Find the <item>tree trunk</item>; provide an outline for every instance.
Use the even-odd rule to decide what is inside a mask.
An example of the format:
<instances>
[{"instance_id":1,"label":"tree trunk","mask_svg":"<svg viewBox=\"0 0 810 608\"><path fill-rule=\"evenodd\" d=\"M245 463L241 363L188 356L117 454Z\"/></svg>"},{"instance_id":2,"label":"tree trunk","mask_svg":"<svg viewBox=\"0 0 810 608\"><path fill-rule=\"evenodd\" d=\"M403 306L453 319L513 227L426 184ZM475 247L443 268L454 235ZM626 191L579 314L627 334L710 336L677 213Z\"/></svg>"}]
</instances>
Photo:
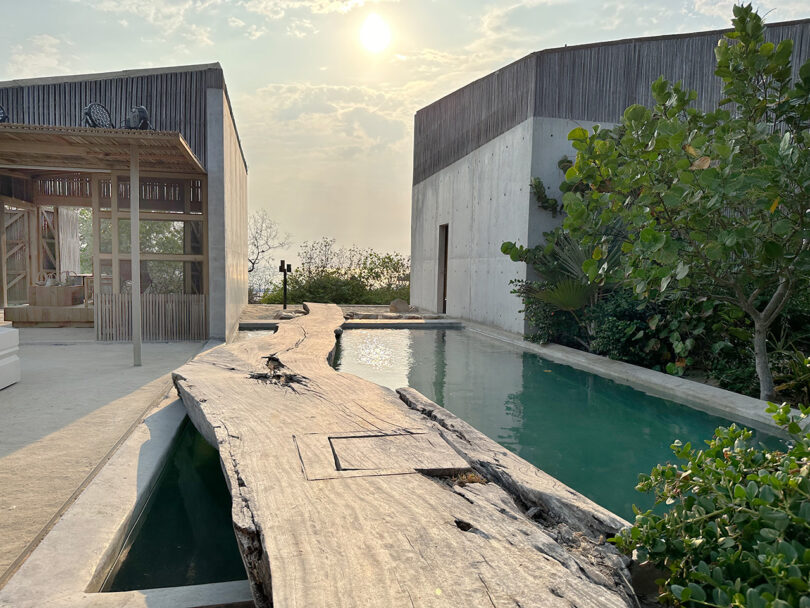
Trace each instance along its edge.
<instances>
[{"instance_id":1,"label":"tree trunk","mask_svg":"<svg viewBox=\"0 0 810 608\"><path fill-rule=\"evenodd\" d=\"M754 344L756 369L760 385L760 399L772 401L777 400L774 384L773 376L769 365L767 349L767 334L769 326L761 321L755 322Z\"/></svg>"}]
</instances>

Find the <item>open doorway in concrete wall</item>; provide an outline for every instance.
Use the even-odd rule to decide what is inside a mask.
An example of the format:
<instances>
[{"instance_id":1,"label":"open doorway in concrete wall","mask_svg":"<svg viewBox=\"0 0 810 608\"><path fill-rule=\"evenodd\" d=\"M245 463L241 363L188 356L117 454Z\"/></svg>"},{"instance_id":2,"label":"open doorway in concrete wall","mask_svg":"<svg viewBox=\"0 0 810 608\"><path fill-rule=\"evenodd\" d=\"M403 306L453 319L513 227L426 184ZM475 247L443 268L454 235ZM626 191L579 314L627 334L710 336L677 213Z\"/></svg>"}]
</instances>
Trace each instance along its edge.
<instances>
[{"instance_id":1,"label":"open doorway in concrete wall","mask_svg":"<svg viewBox=\"0 0 810 608\"><path fill-rule=\"evenodd\" d=\"M438 294L437 311L443 314L447 312L447 277L448 255L448 246L449 224L444 224L439 226L438 271Z\"/></svg>"}]
</instances>

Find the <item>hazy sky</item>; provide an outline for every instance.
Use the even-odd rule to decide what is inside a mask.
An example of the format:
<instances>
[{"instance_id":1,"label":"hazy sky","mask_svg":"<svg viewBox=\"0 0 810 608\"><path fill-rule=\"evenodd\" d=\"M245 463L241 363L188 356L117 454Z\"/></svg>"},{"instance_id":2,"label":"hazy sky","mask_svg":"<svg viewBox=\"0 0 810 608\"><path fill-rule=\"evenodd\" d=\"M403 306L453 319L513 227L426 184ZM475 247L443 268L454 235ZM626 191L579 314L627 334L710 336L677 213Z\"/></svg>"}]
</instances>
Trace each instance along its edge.
<instances>
[{"instance_id":1,"label":"hazy sky","mask_svg":"<svg viewBox=\"0 0 810 608\"><path fill-rule=\"evenodd\" d=\"M219 61L222 65L249 166L250 209L266 208L296 243L325 236L335 237L339 244L409 252L409 237L413 115L418 109L461 86L534 50L606 40L727 27L733 2L706 0L376 0L0 0L0 80L28 77ZM757 5L770 22L810 17L808 0L768 0ZM390 28L390 42L384 50L372 53L361 41L361 28L372 12L379 16L366 41L372 47L385 45L380 19Z\"/></svg>"}]
</instances>

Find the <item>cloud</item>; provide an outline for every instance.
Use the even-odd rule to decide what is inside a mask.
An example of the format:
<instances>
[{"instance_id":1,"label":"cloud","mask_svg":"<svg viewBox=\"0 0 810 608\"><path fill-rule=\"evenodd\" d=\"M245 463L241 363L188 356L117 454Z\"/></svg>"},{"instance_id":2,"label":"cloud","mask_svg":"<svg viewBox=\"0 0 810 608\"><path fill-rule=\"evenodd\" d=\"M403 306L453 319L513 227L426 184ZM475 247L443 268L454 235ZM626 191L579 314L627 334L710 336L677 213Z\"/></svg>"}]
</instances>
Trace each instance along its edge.
<instances>
[{"instance_id":1,"label":"cloud","mask_svg":"<svg viewBox=\"0 0 810 608\"><path fill-rule=\"evenodd\" d=\"M805 0L770 0L766 2L754 3L754 9L770 23L810 16L810 8ZM724 24L729 26L732 13L732 8L735 4L739 4L739 0L693 0L692 5L693 12L702 15L723 18L728 23Z\"/></svg>"},{"instance_id":2,"label":"cloud","mask_svg":"<svg viewBox=\"0 0 810 608\"><path fill-rule=\"evenodd\" d=\"M287 34L297 38L304 38L309 35L316 34L318 31L311 21L307 19L301 19L293 18L287 26Z\"/></svg>"},{"instance_id":3,"label":"cloud","mask_svg":"<svg viewBox=\"0 0 810 608\"><path fill-rule=\"evenodd\" d=\"M64 39L54 37L48 34L39 34L31 37L23 44L12 46L5 72L9 78L19 78L76 73L75 65L78 58L68 50L72 45Z\"/></svg>"},{"instance_id":4,"label":"cloud","mask_svg":"<svg viewBox=\"0 0 810 608\"><path fill-rule=\"evenodd\" d=\"M262 36L266 33L266 28L258 26L255 23L248 26L246 22L234 16L230 16L228 19L228 24L234 28L243 30L246 37L252 40L254 40Z\"/></svg>"},{"instance_id":5,"label":"cloud","mask_svg":"<svg viewBox=\"0 0 810 608\"><path fill-rule=\"evenodd\" d=\"M276 20L283 18L289 10L304 10L314 14L347 13L354 9L382 2L395 2L399 0L243 0L239 3L247 10L256 14L260 14L269 19Z\"/></svg>"},{"instance_id":6,"label":"cloud","mask_svg":"<svg viewBox=\"0 0 810 608\"><path fill-rule=\"evenodd\" d=\"M214 44L211 38L211 28L206 26L202 26L195 24L190 24L182 34L182 37L188 41L204 46L210 46Z\"/></svg>"},{"instance_id":7,"label":"cloud","mask_svg":"<svg viewBox=\"0 0 810 608\"><path fill-rule=\"evenodd\" d=\"M127 15L131 22L144 21L156 27L165 34L170 34L193 25L192 16L198 15L217 5L223 4L226 0L92 0L91 5L93 10L110 13ZM206 36L203 40L209 40Z\"/></svg>"}]
</instances>

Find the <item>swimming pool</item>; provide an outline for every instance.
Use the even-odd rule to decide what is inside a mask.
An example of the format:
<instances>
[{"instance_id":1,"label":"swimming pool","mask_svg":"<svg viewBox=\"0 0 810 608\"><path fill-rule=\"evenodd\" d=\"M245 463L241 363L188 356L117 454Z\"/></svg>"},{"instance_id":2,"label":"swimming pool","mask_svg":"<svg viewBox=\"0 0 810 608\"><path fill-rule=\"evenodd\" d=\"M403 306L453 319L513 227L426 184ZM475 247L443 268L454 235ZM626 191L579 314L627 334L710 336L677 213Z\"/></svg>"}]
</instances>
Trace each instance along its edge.
<instances>
[{"instance_id":1,"label":"swimming pool","mask_svg":"<svg viewBox=\"0 0 810 608\"><path fill-rule=\"evenodd\" d=\"M711 437L716 426L728 426L728 421L567 366L552 363L519 347L466 330L380 330L346 330L340 337L333 364L340 371L352 373L389 388L411 386L528 461L622 517L633 520L632 504L648 509L653 499L634 490L639 473L649 473L654 465L672 459L671 444L676 439L696 445ZM754 439L771 443L775 438L759 432Z\"/></svg>"}]
</instances>

